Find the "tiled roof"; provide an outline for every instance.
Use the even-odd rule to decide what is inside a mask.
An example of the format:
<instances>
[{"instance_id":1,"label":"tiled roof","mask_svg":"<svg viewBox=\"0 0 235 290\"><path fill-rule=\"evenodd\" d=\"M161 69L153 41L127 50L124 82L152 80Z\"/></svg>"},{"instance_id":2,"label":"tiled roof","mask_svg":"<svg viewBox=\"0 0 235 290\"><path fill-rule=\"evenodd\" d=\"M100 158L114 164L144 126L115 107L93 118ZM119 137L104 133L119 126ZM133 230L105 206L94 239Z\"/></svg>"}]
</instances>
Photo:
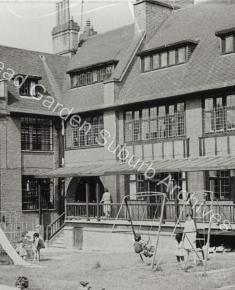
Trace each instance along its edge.
<instances>
[{"instance_id":1,"label":"tiled roof","mask_svg":"<svg viewBox=\"0 0 235 290\"><path fill-rule=\"evenodd\" d=\"M125 104L186 94L194 92L218 88L235 85L235 54L221 55L220 44L220 40L215 34L215 32L235 26L235 4L211 3L206 3L189 6L179 10L175 10L153 37L145 46L142 50L147 50L178 42L187 39L192 39L199 42L188 63L176 66L145 73L140 72L140 62L139 57L137 60L125 81L125 83L118 97L117 104Z\"/></svg>"},{"instance_id":2,"label":"tiled roof","mask_svg":"<svg viewBox=\"0 0 235 290\"><path fill-rule=\"evenodd\" d=\"M46 89L49 94L55 99L55 102L59 102L61 98L61 92L64 85L65 79L65 74L68 63L68 58L66 57L40 52L32 51L10 47L4 46L0 46L0 62L4 63L5 71L12 72L12 70L17 74L42 77L39 83L43 85ZM16 112L24 112L44 114L52 115L55 113L47 111L49 110L44 107L40 101L28 98L22 98L19 96L17 88L14 85L12 81L9 84L8 107L9 111ZM43 56L44 58L40 57Z\"/></svg>"},{"instance_id":3,"label":"tiled roof","mask_svg":"<svg viewBox=\"0 0 235 290\"><path fill-rule=\"evenodd\" d=\"M127 48L130 44L132 40L134 32L134 25L128 25L115 30L110 31L100 34L95 35L89 38L78 50L75 56L71 60L68 67L69 71L93 65L110 61L115 60L119 61L122 50Z\"/></svg>"},{"instance_id":4,"label":"tiled roof","mask_svg":"<svg viewBox=\"0 0 235 290\"><path fill-rule=\"evenodd\" d=\"M134 25L129 25L112 31L95 35L86 41L78 51L76 55L71 59L68 68L69 71L85 67L88 67L100 63L104 63L113 60L119 61L110 79L120 79L127 66L129 60L130 60L139 44L143 35L142 33L136 33ZM73 108L75 112L80 112L98 109L104 106L104 83L99 83L97 84L90 85L72 89L67 89L64 95L63 102L67 108Z\"/></svg>"}]
</instances>

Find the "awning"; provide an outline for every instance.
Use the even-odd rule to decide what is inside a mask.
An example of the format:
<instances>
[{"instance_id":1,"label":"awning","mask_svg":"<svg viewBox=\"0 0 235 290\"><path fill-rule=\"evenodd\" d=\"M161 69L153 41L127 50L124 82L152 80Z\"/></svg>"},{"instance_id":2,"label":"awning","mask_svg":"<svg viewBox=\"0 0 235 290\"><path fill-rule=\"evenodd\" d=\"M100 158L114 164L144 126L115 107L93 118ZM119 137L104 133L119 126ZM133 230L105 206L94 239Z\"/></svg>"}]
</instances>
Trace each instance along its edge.
<instances>
[{"instance_id":1,"label":"awning","mask_svg":"<svg viewBox=\"0 0 235 290\"><path fill-rule=\"evenodd\" d=\"M77 166L75 167L67 167L59 168L55 170L40 173L35 177L42 178L55 178L76 177L95 176L114 175L118 174L122 175L142 173L145 173L152 168L154 169L156 173L167 172L192 172L212 170L224 170L235 169L235 156L209 156L207 157L198 157L182 159L160 160L150 162L138 161L140 162L134 161L123 164L117 163L113 164L102 162L104 163L97 163Z\"/></svg>"}]
</instances>

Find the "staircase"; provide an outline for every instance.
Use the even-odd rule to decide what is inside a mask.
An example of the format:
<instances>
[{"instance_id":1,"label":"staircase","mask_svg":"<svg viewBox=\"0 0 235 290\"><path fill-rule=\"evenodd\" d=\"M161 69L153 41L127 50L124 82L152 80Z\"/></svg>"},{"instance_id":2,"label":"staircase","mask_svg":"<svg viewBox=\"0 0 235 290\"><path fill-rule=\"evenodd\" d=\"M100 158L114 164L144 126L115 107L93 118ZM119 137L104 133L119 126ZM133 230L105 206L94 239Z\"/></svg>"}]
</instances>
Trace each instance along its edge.
<instances>
[{"instance_id":1,"label":"staircase","mask_svg":"<svg viewBox=\"0 0 235 290\"><path fill-rule=\"evenodd\" d=\"M65 248L64 237L64 227L65 213L63 213L55 220L49 225L47 227L47 245L50 247Z\"/></svg>"},{"instance_id":2,"label":"staircase","mask_svg":"<svg viewBox=\"0 0 235 290\"><path fill-rule=\"evenodd\" d=\"M65 248L64 238L64 234L63 227L59 232L52 237L48 242L48 247L63 248Z\"/></svg>"}]
</instances>

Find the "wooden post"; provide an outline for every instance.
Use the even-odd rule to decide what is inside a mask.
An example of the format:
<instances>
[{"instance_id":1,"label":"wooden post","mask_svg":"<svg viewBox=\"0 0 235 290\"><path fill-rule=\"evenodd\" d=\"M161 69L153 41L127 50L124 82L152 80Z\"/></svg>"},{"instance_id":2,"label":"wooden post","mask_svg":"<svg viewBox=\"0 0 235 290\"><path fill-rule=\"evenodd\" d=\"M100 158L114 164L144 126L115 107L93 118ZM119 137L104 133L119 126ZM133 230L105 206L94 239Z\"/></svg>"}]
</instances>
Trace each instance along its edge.
<instances>
[{"instance_id":1,"label":"wooden post","mask_svg":"<svg viewBox=\"0 0 235 290\"><path fill-rule=\"evenodd\" d=\"M97 221L100 221L100 211L99 213L100 205L100 189L98 181L96 184L96 200L97 214Z\"/></svg>"},{"instance_id":2,"label":"wooden post","mask_svg":"<svg viewBox=\"0 0 235 290\"><path fill-rule=\"evenodd\" d=\"M86 182L86 211L87 221L91 220L89 218L89 197L90 193L89 184L90 183Z\"/></svg>"},{"instance_id":3,"label":"wooden post","mask_svg":"<svg viewBox=\"0 0 235 290\"><path fill-rule=\"evenodd\" d=\"M166 196L167 195L163 194L163 199L161 207L161 214L159 224L158 230L156 243L155 248L155 250L153 256L151 265L152 269L153 270L154 270L155 262L157 254L157 253L159 242L161 230L163 219L164 207L165 209Z\"/></svg>"},{"instance_id":4,"label":"wooden post","mask_svg":"<svg viewBox=\"0 0 235 290\"><path fill-rule=\"evenodd\" d=\"M41 186L39 181L38 185L38 189L37 187L38 191L38 202L39 216L39 225L42 225L42 211L41 196Z\"/></svg>"}]
</instances>

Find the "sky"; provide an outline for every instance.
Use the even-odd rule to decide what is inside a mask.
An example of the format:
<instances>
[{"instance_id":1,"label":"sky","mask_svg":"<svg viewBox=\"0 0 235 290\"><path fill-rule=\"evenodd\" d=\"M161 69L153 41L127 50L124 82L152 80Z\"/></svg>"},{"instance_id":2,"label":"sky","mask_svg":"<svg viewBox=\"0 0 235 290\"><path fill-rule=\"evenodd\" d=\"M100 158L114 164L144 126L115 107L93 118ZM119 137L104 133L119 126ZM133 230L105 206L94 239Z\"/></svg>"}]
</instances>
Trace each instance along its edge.
<instances>
[{"instance_id":1,"label":"sky","mask_svg":"<svg viewBox=\"0 0 235 290\"><path fill-rule=\"evenodd\" d=\"M47 52L52 52L52 43L51 32L56 22L55 8L57 0L13 0L0 0L0 45L10 46L32 50ZM117 28L121 26L129 24L133 22L133 9L128 0L84 0L84 22L89 19L97 32L100 33ZM81 0L70 0L71 12L71 16L73 16L74 20L81 24Z\"/></svg>"}]
</instances>

